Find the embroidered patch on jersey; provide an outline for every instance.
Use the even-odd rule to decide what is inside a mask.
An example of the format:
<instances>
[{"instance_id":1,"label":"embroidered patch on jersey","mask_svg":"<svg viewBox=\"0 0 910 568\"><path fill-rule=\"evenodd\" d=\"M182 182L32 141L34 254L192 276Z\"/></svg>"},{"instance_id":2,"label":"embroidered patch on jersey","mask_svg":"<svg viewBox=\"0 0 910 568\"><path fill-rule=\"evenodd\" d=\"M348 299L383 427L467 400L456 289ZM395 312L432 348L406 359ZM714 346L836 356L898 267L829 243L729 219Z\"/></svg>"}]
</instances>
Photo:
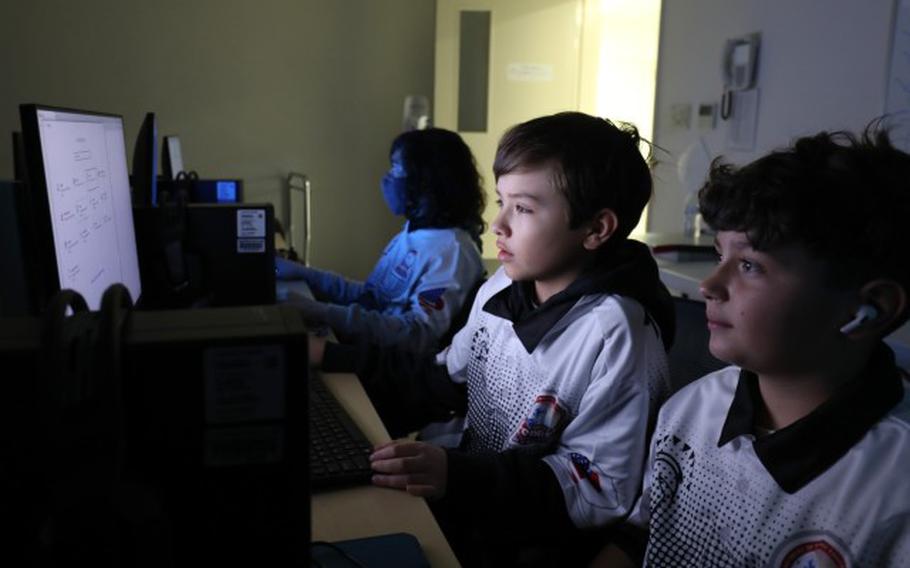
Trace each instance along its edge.
<instances>
[{"instance_id":1,"label":"embroidered patch on jersey","mask_svg":"<svg viewBox=\"0 0 910 568\"><path fill-rule=\"evenodd\" d=\"M403 280L408 280L411 274L416 258L417 252L414 250L409 250L402 261L395 267L393 271L396 276Z\"/></svg>"},{"instance_id":2,"label":"embroidered patch on jersey","mask_svg":"<svg viewBox=\"0 0 910 568\"><path fill-rule=\"evenodd\" d=\"M423 310L429 314L433 311L437 311L442 310L445 305L442 295L446 292L447 288L438 288L420 292L418 295L419 304Z\"/></svg>"},{"instance_id":3,"label":"embroidered patch on jersey","mask_svg":"<svg viewBox=\"0 0 910 568\"><path fill-rule=\"evenodd\" d=\"M850 556L849 550L836 535L822 531L812 531L799 534L789 539L779 546L770 565L781 568L844 568L855 565Z\"/></svg>"},{"instance_id":4,"label":"embroidered patch on jersey","mask_svg":"<svg viewBox=\"0 0 910 568\"><path fill-rule=\"evenodd\" d=\"M581 479L587 480L598 493L602 491L599 474L591 468L591 463L589 459L583 455L578 453L573 452L568 455L574 468L574 472L578 477L578 479L573 478L576 482Z\"/></svg>"},{"instance_id":5,"label":"embroidered patch on jersey","mask_svg":"<svg viewBox=\"0 0 910 568\"><path fill-rule=\"evenodd\" d=\"M559 431L566 415L565 409L559 403L555 395L543 394L537 396L528 415L519 426L512 438L512 443L516 445L534 445L549 442Z\"/></svg>"}]
</instances>

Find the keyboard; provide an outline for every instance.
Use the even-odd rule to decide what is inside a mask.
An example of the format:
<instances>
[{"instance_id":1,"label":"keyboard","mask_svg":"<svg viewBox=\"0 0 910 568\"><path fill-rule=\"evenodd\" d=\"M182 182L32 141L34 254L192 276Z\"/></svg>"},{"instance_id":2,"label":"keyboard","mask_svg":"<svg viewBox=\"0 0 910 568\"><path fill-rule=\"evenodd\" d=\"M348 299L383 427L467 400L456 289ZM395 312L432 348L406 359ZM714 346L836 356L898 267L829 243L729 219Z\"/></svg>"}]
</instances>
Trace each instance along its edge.
<instances>
[{"instance_id":1,"label":"keyboard","mask_svg":"<svg viewBox=\"0 0 910 568\"><path fill-rule=\"evenodd\" d=\"M311 485L314 489L318 489L357 484L368 484L373 474L369 460L373 446L319 377L311 373L309 378L310 390L310 469Z\"/></svg>"}]
</instances>

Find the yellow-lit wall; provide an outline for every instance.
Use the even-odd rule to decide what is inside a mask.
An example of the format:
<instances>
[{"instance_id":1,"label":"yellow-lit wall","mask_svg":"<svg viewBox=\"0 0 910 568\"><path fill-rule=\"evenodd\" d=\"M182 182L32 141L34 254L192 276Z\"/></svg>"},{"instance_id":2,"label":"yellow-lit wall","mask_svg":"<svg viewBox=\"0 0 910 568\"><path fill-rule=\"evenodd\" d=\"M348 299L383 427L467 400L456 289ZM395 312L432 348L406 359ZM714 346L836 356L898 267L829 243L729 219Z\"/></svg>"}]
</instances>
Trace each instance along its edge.
<instances>
[{"instance_id":1,"label":"yellow-lit wall","mask_svg":"<svg viewBox=\"0 0 910 568\"><path fill-rule=\"evenodd\" d=\"M482 10L491 12L491 34L489 84L489 120L487 132L461 132L474 152L486 181L488 203L486 218L489 223L495 216L495 183L492 172L492 164L498 139L508 127L534 117L566 110L575 110L636 124L644 137L651 138L657 61L660 0L447 0L438 0L436 26L436 122L440 126L456 130L458 117L459 25L461 11ZM484 240L484 256L496 256L495 239L488 230ZM529 71L525 76L514 72L516 64Z\"/></svg>"}]
</instances>

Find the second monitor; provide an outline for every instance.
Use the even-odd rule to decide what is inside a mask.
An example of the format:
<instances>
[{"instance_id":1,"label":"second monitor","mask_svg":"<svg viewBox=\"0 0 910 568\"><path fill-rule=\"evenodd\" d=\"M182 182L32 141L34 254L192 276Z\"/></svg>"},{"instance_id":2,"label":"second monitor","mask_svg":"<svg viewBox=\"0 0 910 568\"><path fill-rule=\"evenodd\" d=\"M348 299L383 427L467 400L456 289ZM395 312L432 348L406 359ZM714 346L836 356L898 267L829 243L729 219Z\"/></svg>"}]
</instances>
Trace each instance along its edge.
<instances>
[{"instance_id":1,"label":"second monitor","mask_svg":"<svg viewBox=\"0 0 910 568\"><path fill-rule=\"evenodd\" d=\"M181 142L179 136L169 135L163 138L162 147L162 187L170 192L185 191L187 200L193 203L243 203L243 183L241 179L225 178L217 178L201 179L192 171L185 169Z\"/></svg>"}]
</instances>

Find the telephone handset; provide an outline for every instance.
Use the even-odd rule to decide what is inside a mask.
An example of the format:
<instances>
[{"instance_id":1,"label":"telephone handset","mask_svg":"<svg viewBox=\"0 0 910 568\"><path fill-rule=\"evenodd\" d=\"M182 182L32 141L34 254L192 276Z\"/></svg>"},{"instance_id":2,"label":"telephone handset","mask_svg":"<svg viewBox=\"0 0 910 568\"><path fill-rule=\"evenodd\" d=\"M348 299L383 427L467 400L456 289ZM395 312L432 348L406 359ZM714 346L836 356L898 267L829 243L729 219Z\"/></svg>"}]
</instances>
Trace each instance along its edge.
<instances>
[{"instance_id":1,"label":"telephone handset","mask_svg":"<svg viewBox=\"0 0 910 568\"><path fill-rule=\"evenodd\" d=\"M750 89L754 86L756 78L757 62L761 36L759 32L740 37L726 40L722 61L722 73L724 88L721 106L721 118L726 119L731 115L732 107L732 91L738 91Z\"/></svg>"}]
</instances>

